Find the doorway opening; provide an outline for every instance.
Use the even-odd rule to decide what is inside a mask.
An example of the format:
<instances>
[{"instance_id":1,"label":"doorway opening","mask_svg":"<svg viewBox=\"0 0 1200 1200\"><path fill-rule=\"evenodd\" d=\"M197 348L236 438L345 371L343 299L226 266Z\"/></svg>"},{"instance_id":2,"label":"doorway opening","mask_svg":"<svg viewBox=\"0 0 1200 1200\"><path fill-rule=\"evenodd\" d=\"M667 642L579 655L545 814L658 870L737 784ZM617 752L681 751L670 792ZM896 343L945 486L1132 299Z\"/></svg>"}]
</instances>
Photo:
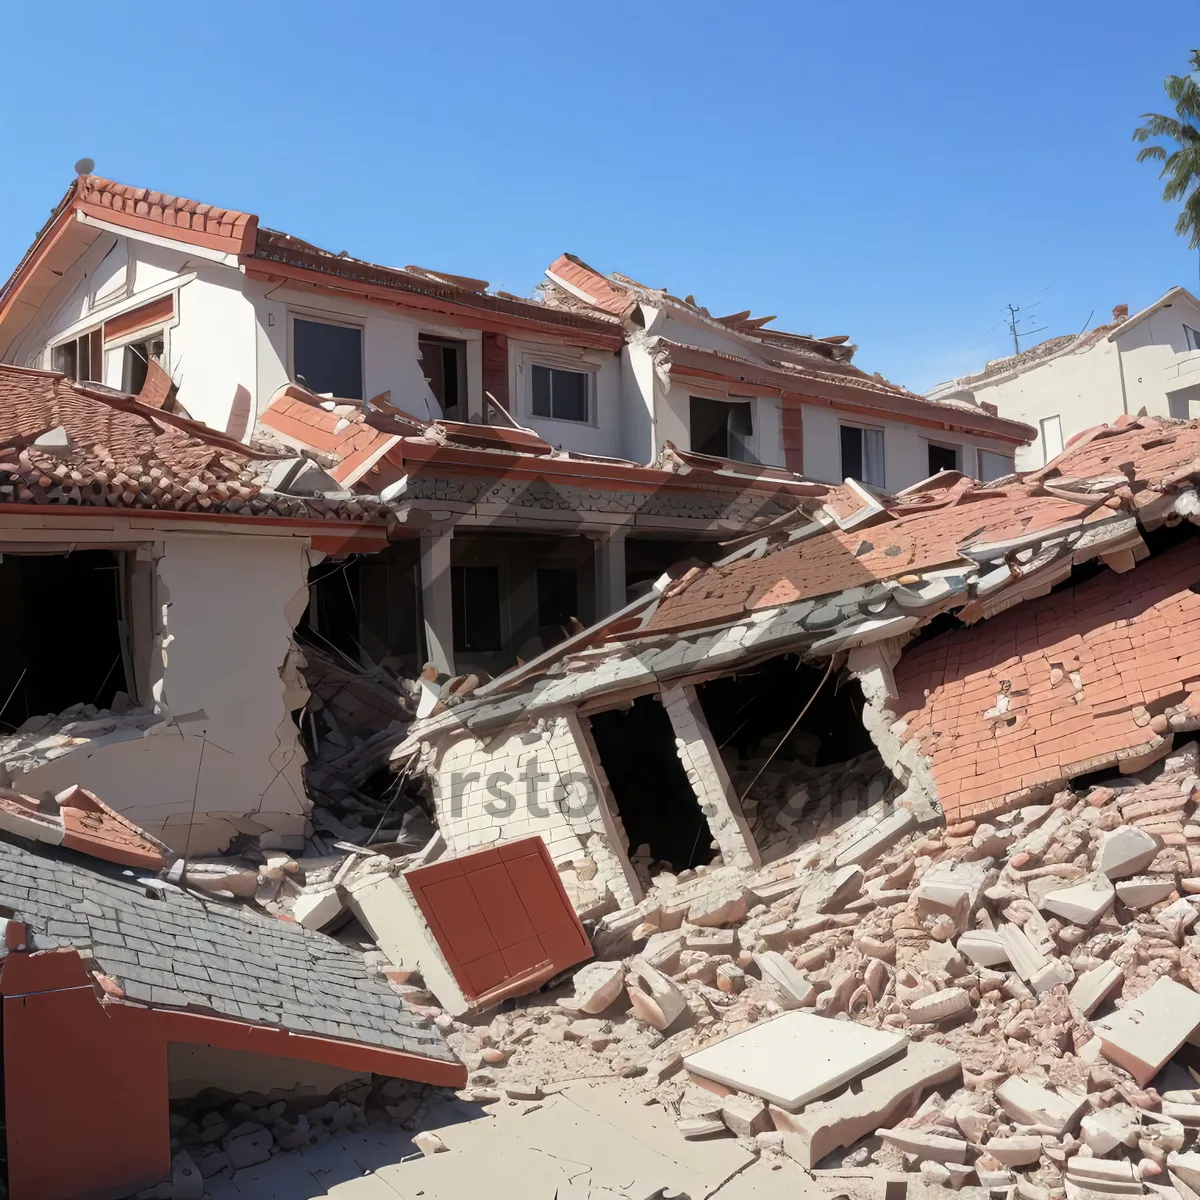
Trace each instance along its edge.
<instances>
[{"instance_id":1,"label":"doorway opening","mask_svg":"<svg viewBox=\"0 0 1200 1200\"><path fill-rule=\"evenodd\" d=\"M676 749L674 728L657 695L638 697L629 707L596 713L590 719L592 735L634 857L641 846L648 846L651 859L664 864L675 872L712 861L712 835Z\"/></svg>"}]
</instances>

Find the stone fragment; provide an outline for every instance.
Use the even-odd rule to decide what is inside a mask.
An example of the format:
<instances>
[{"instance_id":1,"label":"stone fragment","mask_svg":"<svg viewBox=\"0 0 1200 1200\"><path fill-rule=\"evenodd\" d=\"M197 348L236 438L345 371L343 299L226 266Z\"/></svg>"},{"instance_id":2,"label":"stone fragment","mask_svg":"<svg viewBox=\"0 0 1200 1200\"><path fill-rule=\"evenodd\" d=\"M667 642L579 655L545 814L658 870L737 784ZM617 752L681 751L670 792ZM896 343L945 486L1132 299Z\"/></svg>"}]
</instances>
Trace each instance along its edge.
<instances>
[{"instance_id":1,"label":"stone fragment","mask_svg":"<svg viewBox=\"0 0 1200 1200\"><path fill-rule=\"evenodd\" d=\"M1177 924L1182 932L1187 932L1197 920L1198 913L1195 905L1182 897L1155 915L1159 925L1172 932Z\"/></svg>"},{"instance_id":2,"label":"stone fragment","mask_svg":"<svg viewBox=\"0 0 1200 1200\"><path fill-rule=\"evenodd\" d=\"M815 1002L817 989L804 973L796 968L779 952L768 951L754 956L754 962L758 967L763 981L770 984L781 1007L789 1009L809 1006Z\"/></svg>"},{"instance_id":3,"label":"stone fragment","mask_svg":"<svg viewBox=\"0 0 1200 1200\"><path fill-rule=\"evenodd\" d=\"M1019 1076L1012 1076L995 1089L995 1097L1010 1117L1019 1124L1048 1126L1055 1134L1070 1133L1088 1102L1086 1094L1069 1092L1061 1094L1050 1090L1037 1081Z\"/></svg>"},{"instance_id":4,"label":"stone fragment","mask_svg":"<svg viewBox=\"0 0 1200 1200\"><path fill-rule=\"evenodd\" d=\"M428 1157L438 1153L446 1152L448 1148L442 1139L434 1131L425 1130L414 1134L411 1140L424 1156Z\"/></svg>"},{"instance_id":5,"label":"stone fragment","mask_svg":"<svg viewBox=\"0 0 1200 1200\"><path fill-rule=\"evenodd\" d=\"M1145 1086L1200 1025L1200 995L1166 977L1161 977L1145 992L1120 1010L1093 1023L1093 1030L1100 1041L1103 1054L1110 1061L1130 1072L1140 1086Z\"/></svg>"},{"instance_id":6,"label":"stone fragment","mask_svg":"<svg viewBox=\"0 0 1200 1200\"><path fill-rule=\"evenodd\" d=\"M1175 889L1174 877L1139 876L1118 882L1116 886L1117 895L1126 907L1136 910L1150 907L1167 898Z\"/></svg>"},{"instance_id":7,"label":"stone fragment","mask_svg":"<svg viewBox=\"0 0 1200 1200\"><path fill-rule=\"evenodd\" d=\"M684 995L674 983L648 964L634 959L626 980L628 995L636 1017L660 1031L665 1031L672 1027L688 1009Z\"/></svg>"},{"instance_id":8,"label":"stone fragment","mask_svg":"<svg viewBox=\"0 0 1200 1200\"><path fill-rule=\"evenodd\" d=\"M724 1132L727 1130L724 1122L718 1117L695 1117L681 1118L675 1122L675 1126L685 1139L693 1140Z\"/></svg>"},{"instance_id":9,"label":"stone fragment","mask_svg":"<svg viewBox=\"0 0 1200 1200\"><path fill-rule=\"evenodd\" d=\"M819 1160L838 1148L852 1145L863 1137L908 1115L914 1110L924 1091L961 1078L961 1063L955 1053L932 1042L912 1043L903 1057L865 1074L856 1086L830 1099L806 1105L802 1112L793 1113L772 1105L770 1111L776 1129L784 1135L784 1151L806 1169L811 1169Z\"/></svg>"},{"instance_id":10,"label":"stone fragment","mask_svg":"<svg viewBox=\"0 0 1200 1200\"><path fill-rule=\"evenodd\" d=\"M689 924L707 927L712 927L737 924L744 919L747 911L747 904L744 890L740 881L726 880L699 895L688 908L686 918Z\"/></svg>"},{"instance_id":11,"label":"stone fragment","mask_svg":"<svg viewBox=\"0 0 1200 1200\"><path fill-rule=\"evenodd\" d=\"M1093 863L1095 869L1103 873L1111 880L1121 879L1136 875L1147 868L1158 852L1159 843L1153 836L1135 826L1121 826L1103 834L1099 840Z\"/></svg>"},{"instance_id":12,"label":"stone fragment","mask_svg":"<svg viewBox=\"0 0 1200 1200\"><path fill-rule=\"evenodd\" d=\"M1081 1120L1081 1133L1085 1144L1098 1156L1105 1156L1120 1146L1131 1148L1136 1147L1140 1118L1138 1111L1127 1105L1117 1105L1087 1114Z\"/></svg>"},{"instance_id":13,"label":"stone fragment","mask_svg":"<svg viewBox=\"0 0 1200 1200\"><path fill-rule=\"evenodd\" d=\"M971 1011L971 1005L968 993L961 987L950 987L916 1000L907 1007L909 1018L912 1022L927 1023L951 1019Z\"/></svg>"},{"instance_id":14,"label":"stone fragment","mask_svg":"<svg viewBox=\"0 0 1200 1200\"><path fill-rule=\"evenodd\" d=\"M975 965L987 967L1003 966L1009 962L1004 943L999 933L991 930L974 930L965 932L960 936L956 944L959 952Z\"/></svg>"},{"instance_id":15,"label":"stone fragment","mask_svg":"<svg viewBox=\"0 0 1200 1200\"><path fill-rule=\"evenodd\" d=\"M303 892L296 900L292 910L292 916L298 923L311 930L322 930L336 920L346 910L346 902L344 894L337 886Z\"/></svg>"},{"instance_id":16,"label":"stone fragment","mask_svg":"<svg viewBox=\"0 0 1200 1200\"><path fill-rule=\"evenodd\" d=\"M267 1129L260 1126L251 1131L239 1134L237 1128L222 1143L223 1149L228 1156L234 1170L238 1170L264 1162L268 1160L273 1142L273 1137Z\"/></svg>"},{"instance_id":17,"label":"stone fragment","mask_svg":"<svg viewBox=\"0 0 1200 1200\"><path fill-rule=\"evenodd\" d=\"M1031 976L1029 983L1035 994L1040 995L1058 986L1071 984L1074 979L1074 971L1069 962L1066 958L1053 958L1042 968Z\"/></svg>"},{"instance_id":18,"label":"stone fragment","mask_svg":"<svg viewBox=\"0 0 1200 1200\"><path fill-rule=\"evenodd\" d=\"M1086 927L1098 919L1113 906L1115 898L1115 888L1107 875L1098 871L1071 886L1050 891L1044 895L1041 907L1075 924Z\"/></svg>"},{"instance_id":19,"label":"stone fragment","mask_svg":"<svg viewBox=\"0 0 1200 1200\"><path fill-rule=\"evenodd\" d=\"M883 1141L921 1161L928 1160L944 1163L966 1164L969 1156L969 1145L963 1140L923 1130L898 1128L880 1130L879 1135Z\"/></svg>"},{"instance_id":20,"label":"stone fragment","mask_svg":"<svg viewBox=\"0 0 1200 1200\"><path fill-rule=\"evenodd\" d=\"M614 1003L621 994L625 978L624 965L620 962L592 961L578 970L573 979L575 993L573 998L559 1001L562 1007L588 1014L596 1014L602 1012Z\"/></svg>"},{"instance_id":21,"label":"stone fragment","mask_svg":"<svg viewBox=\"0 0 1200 1200\"><path fill-rule=\"evenodd\" d=\"M1086 972L1078 978L1070 989L1069 996L1072 1002L1085 1017L1090 1017L1108 995L1123 981L1124 975L1123 969L1114 963L1106 961Z\"/></svg>"},{"instance_id":22,"label":"stone fragment","mask_svg":"<svg viewBox=\"0 0 1200 1200\"><path fill-rule=\"evenodd\" d=\"M727 1098L721 1106L720 1113L725 1126L737 1136L751 1137L774 1128L771 1117L763 1101L747 1097L733 1096Z\"/></svg>"},{"instance_id":23,"label":"stone fragment","mask_svg":"<svg viewBox=\"0 0 1200 1200\"><path fill-rule=\"evenodd\" d=\"M990 1138L983 1149L999 1162L1007 1166L1021 1166L1037 1163L1043 1150L1041 1137L1029 1135Z\"/></svg>"}]
</instances>

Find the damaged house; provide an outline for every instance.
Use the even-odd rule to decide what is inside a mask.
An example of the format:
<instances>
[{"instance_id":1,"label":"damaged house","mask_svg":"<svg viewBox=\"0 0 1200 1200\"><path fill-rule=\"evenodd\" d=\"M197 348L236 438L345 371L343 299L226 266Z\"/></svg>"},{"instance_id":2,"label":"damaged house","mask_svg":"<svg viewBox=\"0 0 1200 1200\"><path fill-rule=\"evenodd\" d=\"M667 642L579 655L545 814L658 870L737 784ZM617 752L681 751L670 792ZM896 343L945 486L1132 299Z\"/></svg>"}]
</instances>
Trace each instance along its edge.
<instances>
[{"instance_id":1,"label":"damaged house","mask_svg":"<svg viewBox=\"0 0 1200 1200\"><path fill-rule=\"evenodd\" d=\"M1200 542L1194 538L1197 430L1144 416L1089 431L1042 471L983 483L946 472L892 496L850 482L829 489L765 531L735 540L718 564L662 575L649 594L527 664L448 702L414 727L395 757L418 760L432 777L438 824L455 854L540 832L588 915L638 902L651 866L675 872L713 863L754 868L776 856L789 828L824 804L853 811L895 800L894 814L873 827L881 846L938 812L952 825L1048 798L1070 781L1107 768L1136 772L1168 754L1176 733L1200 727L1194 640L1187 634L1200 578ZM742 749L772 780L768 749L812 780L790 797L761 798L739 767Z\"/></svg>"}]
</instances>

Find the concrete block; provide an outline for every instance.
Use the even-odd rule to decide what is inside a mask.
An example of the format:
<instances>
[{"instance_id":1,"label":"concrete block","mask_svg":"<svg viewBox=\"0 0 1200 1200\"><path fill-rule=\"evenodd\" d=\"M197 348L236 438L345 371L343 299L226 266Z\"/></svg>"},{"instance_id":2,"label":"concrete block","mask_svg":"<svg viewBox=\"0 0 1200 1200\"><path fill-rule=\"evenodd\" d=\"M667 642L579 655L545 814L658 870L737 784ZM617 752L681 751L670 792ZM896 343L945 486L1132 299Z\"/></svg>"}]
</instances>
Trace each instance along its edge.
<instances>
[{"instance_id":1,"label":"concrete block","mask_svg":"<svg viewBox=\"0 0 1200 1200\"><path fill-rule=\"evenodd\" d=\"M692 1074L765 1099L790 1113L901 1053L908 1040L902 1033L871 1028L802 1012L789 1012L705 1047L685 1057L684 1066Z\"/></svg>"},{"instance_id":2,"label":"concrete block","mask_svg":"<svg viewBox=\"0 0 1200 1200\"><path fill-rule=\"evenodd\" d=\"M823 1157L911 1114L924 1091L961 1078L961 1062L953 1051L931 1042L911 1044L903 1057L863 1076L858 1090L847 1090L835 1097L807 1105L801 1113L792 1113L772 1104L770 1111L776 1129L784 1134L784 1151L806 1169L810 1169Z\"/></svg>"},{"instance_id":3,"label":"concrete block","mask_svg":"<svg viewBox=\"0 0 1200 1200\"><path fill-rule=\"evenodd\" d=\"M1070 990L1069 998L1085 1017L1090 1017L1103 1000L1124 980L1124 971L1113 962L1105 962L1080 976Z\"/></svg>"},{"instance_id":4,"label":"concrete block","mask_svg":"<svg viewBox=\"0 0 1200 1200\"><path fill-rule=\"evenodd\" d=\"M1174 877L1140 876L1118 882L1116 886L1117 895L1128 908L1137 910L1147 908L1167 898L1175 889Z\"/></svg>"},{"instance_id":5,"label":"concrete block","mask_svg":"<svg viewBox=\"0 0 1200 1200\"><path fill-rule=\"evenodd\" d=\"M558 1001L562 1007L587 1014L596 1014L602 1012L615 1002L623 989L625 978L624 964L619 962L591 962L579 969L574 976L575 995L572 999Z\"/></svg>"},{"instance_id":6,"label":"concrete block","mask_svg":"<svg viewBox=\"0 0 1200 1200\"><path fill-rule=\"evenodd\" d=\"M1121 1146L1131 1149L1136 1146L1140 1124L1139 1112L1128 1105L1117 1105L1085 1115L1081 1121L1081 1132L1084 1143L1097 1155L1102 1157Z\"/></svg>"},{"instance_id":7,"label":"concrete block","mask_svg":"<svg viewBox=\"0 0 1200 1200\"><path fill-rule=\"evenodd\" d=\"M1189 931L1196 921L1198 914L1195 905L1185 898L1182 897L1156 915L1156 920L1170 932L1178 922L1184 932Z\"/></svg>"},{"instance_id":8,"label":"concrete block","mask_svg":"<svg viewBox=\"0 0 1200 1200\"><path fill-rule=\"evenodd\" d=\"M991 930L976 930L963 933L956 944L957 950L976 966L993 967L1009 964L1008 955L1003 941L999 933Z\"/></svg>"},{"instance_id":9,"label":"concrete block","mask_svg":"<svg viewBox=\"0 0 1200 1200\"><path fill-rule=\"evenodd\" d=\"M661 1032L669 1029L689 1010L684 995L674 983L642 960L634 959L626 980L628 993L635 1016Z\"/></svg>"},{"instance_id":10,"label":"concrete block","mask_svg":"<svg viewBox=\"0 0 1200 1200\"><path fill-rule=\"evenodd\" d=\"M872 861L916 825L916 817L909 809L898 808L879 821L862 822L866 827L855 834L849 844L838 854L835 864L838 868L854 865L861 865Z\"/></svg>"},{"instance_id":11,"label":"concrete block","mask_svg":"<svg viewBox=\"0 0 1200 1200\"><path fill-rule=\"evenodd\" d=\"M1141 1087L1148 1083L1200 1025L1200 995L1164 976L1156 981L1146 992L1117 1012L1093 1023L1093 1030L1101 1042L1102 1054L1112 1062L1130 1072Z\"/></svg>"},{"instance_id":12,"label":"concrete block","mask_svg":"<svg viewBox=\"0 0 1200 1200\"><path fill-rule=\"evenodd\" d=\"M917 999L906 1007L910 1022L928 1023L951 1019L972 1011L969 995L962 987L951 987Z\"/></svg>"},{"instance_id":13,"label":"concrete block","mask_svg":"<svg viewBox=\"0 0 1200 1200\"><path fill-rule=\"evenodd\" d=\"M737 1136L752 1137L762 1132L767 1132L774 1127L770 1114L762 1100L738 1096L730 1096L721 1106L720 1115L726 1127Z\"/></svg>"},{"instance_id":14,"label":"concrete block","mask_svg":"<svg viewBox=\"0 0 1200 1200\"><path fill-rule=\"evenodd\" d=\"M292 911L293 918L304 927L314 930L321 930L337 919L346 909L345 896L341 889L334 887L305 892L297 898Z\"/></svg>"},{"instance_id":15,"label":"concrete block","mask_svg":"<svg viewBox=\"0 0 1200 1200\"><path fill-rule=\"evenodd\" d=\"M1136 875L1147 868L1158 852L1159 844L1154 837L1136 826L1122 826L1101 835L1093 862L1096 870L1103 873L1113 880L1125 878Z\"/></svg>"},{"instance_id":16,"label":"concrete block","mask_svg":"<svg viewBox=\"0 0 1200 1200\"><path fill-rule=\"evenodd\" d=\"M1053 958L1047 962L1045 966L1031 976L1028 982L1035 994L1040 995L1060 985L1068 985L1074 981L1074 971L1067 959L1063 958Z\"/></svg>"},{"instance_id":17,"label":"concrete block","mask_svg":"<svg viewBox=\"0 0 1200 1200\"><path fill-rule=\"evenodd\" d=\"M1061 1094L1050 1090L1037 1081L1013 1075L995 1090L996 1099L1015 1122L1030 1125L1046 1125L1060 1135L1073 1129L1088 1101L1086 1094L1069 1092Z\"/></svg>"},{"instance_id":18,"label":"concrete block","mask_svg":"<svg viewBox=\"0 0 1200 1200\"><path fill-rule=\"evenodd\" d=\"M772 986L782 1008L789 1009L806 1007L815 1003L817 988L804 973L794 966L779 952L768 951L754 956L754 961L759 969L761 978Z\"/></svg>"},{"instance_id":19,"label":"concrete block","mask_svg":"<svg viewBox=\"0 0 1200 1200\"><path fill-rule=\"evenodd\" d=\"M1097 871L1069 887L1052 890L1044 895L1041 907L1081 927L1089 926L1111 908L1115 900L1115 889L1111 880L1102 872Z\"/></svg>"},{"instance_id":20,"label":"concrete block","mask_svg":"<svg viewBox=\"0 0 1200 1200\"><path fill-rule=\"evenodd\" d=\"M1018 976L1027 983L1048 964L1048 960L1033 944L1020 927L1008 922L1003 922L997 931L1000 937L1008 958Z\"/></svg>"},{"instance_id":21,"label":"concrete block","mask_svg":"<svg viewBox=\"0 0 1200 1200\"><path fill-rule=\"evenodd\" d=\"M965 1141L948 1135L933 1133L926 1130L901 1129L881 1130L879 1135L883 1141L920 1160L944 1163L965 1164L968 1160L970 1148Z\"/></svg>"},{"instance_id":22,"label":"concrete block","mask_svg":"<svg viewBox=\"0 0 1200 1200\"><path fill-rule=\"evenodd\" d=\"M1034 1164L1040 1159L1043 1147L1041 1138L1033 1135L1018 1135L990 1139L984 1147L986 1152L1006 1166L1022 1166Z\"/></svg>"}]
</instances>

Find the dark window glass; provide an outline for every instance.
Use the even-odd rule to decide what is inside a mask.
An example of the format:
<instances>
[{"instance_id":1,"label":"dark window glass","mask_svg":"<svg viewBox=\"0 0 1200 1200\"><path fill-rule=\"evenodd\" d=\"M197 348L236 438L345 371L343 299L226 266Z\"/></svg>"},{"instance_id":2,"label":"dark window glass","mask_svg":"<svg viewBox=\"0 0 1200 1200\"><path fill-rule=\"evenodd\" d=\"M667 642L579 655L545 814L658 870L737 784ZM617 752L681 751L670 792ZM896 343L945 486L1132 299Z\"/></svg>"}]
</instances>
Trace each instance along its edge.
<instances>
[{"instance_id":1,"label":"dark window glass","mask_svg":"<svg viewBox=\"0 0 1200 1200\"><path fill-rule=\"evenodd\" d=\"M340 398L358 400L363 398L361 329L295 318L293 324L293 367L295 377L312 391Z\"/></svg>"},{"instance_id":2,"label":"dark window glass","mask_svg":"<svg viewBox=\"0 0 1200 1200\"><path fill-rule=\"evenodd\" d=\"M455 650L466 652L498 651L502 648L501 640L499 570L496 566L451 566L452 614Z\"/></svg>"},{"instance_id":3,"label":"dark window glass","mask_svg":"<svg viewBox=\"0 0 1200 1200\"><path fill-rule=\"evenodd\" d=\"M928 448L928 466L929 474L933 475L942 470L950 471L959 469L958 460L958 453L956 449L929 443Z\"/></svg>"},{"instance_id":4,"label":"dark window glass","mask_svg":"<svg viewBox=\"0 0 1200 1200\"><path fill-rule=\"evenodd\" d=\"M690 449L697 453L746 462L755 461L750 446L753 435L752 410L748 402L728 402L693 396L690 398Z\"/></svg>"},{"instance_id":5,"label":"dark window glass","mask_svg":"<svg viewBox=\"0 0 1200 1200\"><path fill-rule=\"evenodd\" d=\"M863 479L863 430L849 426L840 426L841 465L842 478Z\"/></svg>"},{"instance_id":6,"label":"dark window glass","mask_svg":"<svg viewBox=\"0 0 1200 1200\"><path fill-rule=\"evenodd\" d=\"M581 422L588 422L588 373L550 368L536 364L531 367L532 398L532 410L534 415Z\"/></svg>"},{"instance_id":7,"label":"dark window glass","mask_svg":"<svg viewBox=\"0 0 1200 1200\"><path fill-rule=\"evenodd\" d=\"M53 356L53 366L55 370L61 372L71 379L77 379L77 356L78 346L76 341L71 341L54 348Z\"/></svg>"},{"instance_id":8,"label":"dark window glass","mask_svg":"<svg viewBox=\"0 0 1200 1200\"><path fill-rule=\"evenodd\" d=\"M422 371L434 396L441 407L444 415L451 419L465 419L465 414L458 409L465 396L465 344L422 335L418 340Z\"/></svg>"},{"instance_id":9,"label":"dark window glass","mask_svg":"<svg viewBox=\"0 0 1200 1200\"><path fill-rule=\"evenodd\" d=\"M572 568L539 568L537 572L538 624L542 628L568 625L570 617L578 617L577 582L577 571Z\"/></svg>"}]
</instances>

